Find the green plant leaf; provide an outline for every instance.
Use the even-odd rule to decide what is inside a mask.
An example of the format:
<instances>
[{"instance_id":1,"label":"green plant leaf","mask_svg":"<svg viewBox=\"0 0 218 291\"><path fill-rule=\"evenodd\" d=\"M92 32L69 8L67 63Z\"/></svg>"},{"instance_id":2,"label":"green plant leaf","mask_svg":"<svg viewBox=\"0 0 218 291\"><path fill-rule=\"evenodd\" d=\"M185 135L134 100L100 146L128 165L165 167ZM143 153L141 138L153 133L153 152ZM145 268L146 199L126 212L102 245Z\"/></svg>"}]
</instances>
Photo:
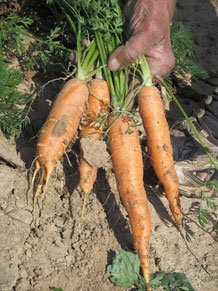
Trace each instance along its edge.
<instances>
[{"instance_id":1,"label":"green plant leaf","mask_svg":"<svg viewBox=\"0 0 218 291\"><path fill-rule=\"evenodd\" d=\"M212 190L212 189L216 191L218 191L218 180L216 179L211 180L213 181L208 181L207 184L208 187Z\"/></svg>"},{"instance_id":2,"label":"green plant leaf","mask_svg":"<svg viewBox=\"0 0 218 291\"><path fill-rule=\"evenodd\" d=\"M155 288L155 289L159 288L162 284L162 281L165 275L163 272L160 272L154 275L151 275L151 281L150 283L151 287Z\"/></svg>"},{"instance_id":3,"label":"green plant leaf","mask_svg":"<svg viewBox=\"0 0 218 291\"><path fill-rule=\"evenodd\" d=\"M166 273L164 277L163 276L162 285L163 287L167 287L166 291L167 290L173 290L178 291L182 290L187 291L195 291L192 286L188 281L185 275L186 274L181 273L177 272L179 273L174 272L174 273L166 275Z\"/></svg>"},{"instance_id":4,"label":"green plant leaf","mask_svg":"<svg viewBox=\"0 0 218 291\"><path fill-rule=\"evenodd\" d=\"M140 263L137 255L132 253L121 250L115 254L112 264L107 267L107 274L110 280L114 284L119 287L125 287L127 288L133 285L137 286L137 290L141 291L146 290L144 279L139 273ZM164 287L163 291L195 291L192 286L188 281L184 273L175 272L170 274L166 274L163 272L159 272L151 275L151 279L150 283L151 287L157 290L161 287Z\"/></svg>"},{"instance_id":5,"label":"green plant leaf","mask_svg":"<svg viewBox=\"0 0 218 291\"><path fill-rule=\"evenodd\" d=\"M208 73L200 66L191 60L195 57L195 46L194 42L192 38L191 31L185 26L180 22L176 22L171 25L171 39L172 47L175 57L176 63L171 75L179 74L185 80L186 80L188 75L190 75L193 80L200 79L198 78L207 79L208 77ZM165 80L167 81L166 77Z\"/></svg>"},{"instance_id":6,"label":"green plant leaf","mask_svg":"<svg viewBox=\"0 0 218 291\"><path fill-rule=\"evenodd\" d=\"M57 291L63 291L63 289L62 288L50 287L49 288L50 290Z\"/></svg>"},{"instance_id":7,"label":"green plant leaf","mask_svg":"<svg viewBox=\"0 0 218 291\"><path fill-rule=\"evenodd\" d=\"M6 137L10 137L13 134L19 134L24 125L27 125L27 120L28 104L31 99L32 98L30 94L23 94L18 91L18 85L22 83L23 79L22 73L20 71L16 70L12 67L9 67L10 62L6 59L0 56L0 129L5 133Z\"/></svg>"},{"instance_id":8,"label":"green plant leaf","mask_svg":"<svg viewBox=\"0 0 218 291\"><path fill-rule=\"evenodd\" d=\"M138 256L132 253L121 250L122 251L116 252L116 253L114 258L112 264L107 267L107 275L108 275L111 282L120 287L129 287L138 281L140 264L139 261Z\"/></svg>"}]
</instances>

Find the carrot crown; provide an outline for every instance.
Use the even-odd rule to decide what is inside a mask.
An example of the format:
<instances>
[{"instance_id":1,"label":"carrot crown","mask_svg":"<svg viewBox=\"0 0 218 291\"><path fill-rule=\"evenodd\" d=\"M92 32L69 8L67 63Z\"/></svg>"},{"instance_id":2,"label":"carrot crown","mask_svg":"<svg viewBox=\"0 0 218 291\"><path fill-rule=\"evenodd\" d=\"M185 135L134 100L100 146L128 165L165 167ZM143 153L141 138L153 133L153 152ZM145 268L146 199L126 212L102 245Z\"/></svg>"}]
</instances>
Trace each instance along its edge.
<instances>
[{"instance_id":1,"label":"carrot crown","mask_svg":"<svg viewBox=\"0 0 218 291\"><path fill-rule=\"evenodd\" d=\"M89 79L96 74L95 62L99 56L99 52L94 38L90 35L86 26L86 22L84 17L85 11L83 6L86 1L74 0L75 1L67 0L63 0L62 4L60 4L61 9L63 9L63 3L65 8L65 15L76 37L76 48L77 60L76 69L77 67L76 73L76 77L81 80L85 81ZM82 45L83 42L86 42L86 45Z\"/></svg>"},{"instance_id":2,"label":"carrot crown","mask_svg":"<svg viewBox=\"0 0 218 291\"><path fill-rule=\"evenodd\" d=\"M95 0L88 0L84 1L80 0L62 0L66 8L65 14L67 19L70 24L73 31L76 36L77 58L77 70L76 75L78 79L87 80L97 73L100 69L100 64L103 71L104 78L105 78L110 89L111 99L111 105L114 112L124 112L129 110L129 105L131 104L137 93L134 88L134 82L136 78L136 74L143 81L143 85L151 85L152 81L148 64L147 63L145 57L143 57L135 64L117 72L111 72L107 65L110 54L118 47L123 44L128 37L127 23L123 11L126 0L113 0L109 1ZM85 50L81 43L84 40L88 40L88 44ZM99 57L100 61L96 62Z\"/></svg>"},{"instance_id":3,"label":"carrot crown","mask_svg":"<svg viewBox=\"0 0 218 291\"><path fill-rule=\"evenodd\" d=\"M140 67L139 72L140 75L142 80L142 86L151 86L152 84L152 77L150 73L150 68L147 61L145 56L142 56L138 61L137 63L136 61L136 66L138 63Z\"/></svg>"}]
</instances>

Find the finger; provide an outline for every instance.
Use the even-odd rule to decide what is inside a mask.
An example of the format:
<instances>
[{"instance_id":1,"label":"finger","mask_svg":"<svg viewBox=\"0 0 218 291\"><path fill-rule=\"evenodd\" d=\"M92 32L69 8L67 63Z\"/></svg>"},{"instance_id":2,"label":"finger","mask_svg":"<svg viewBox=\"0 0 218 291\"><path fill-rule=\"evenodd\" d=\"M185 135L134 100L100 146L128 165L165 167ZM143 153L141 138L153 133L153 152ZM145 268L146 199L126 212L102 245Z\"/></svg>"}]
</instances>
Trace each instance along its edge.
<instances>
[{"instance_id":1,"label":"finger","mask_svg":"<svg viewBox=\"0 0 218 291\"><path fill-rule=\"evenodd\" d=\"M165 30L167 25L162 21L162 17L159 16L158 21L154 20L151 16L146 18L141 26L137 26L137 32L133 34L129 40L123 45L117 48L111 55L109 59L108 65L111 71L116 71L124 67L126 67L130 64L134 62L143 55L149 56L149 53L152 48L159 46L165 41L166 35Z\"/></svg>"},{"instance_id":2,"label":"finger","mask_svg":"<svg viewBox=\"0 0 218 291\"><path fill-rule=\"evenodd\" d=\"M168 5L169 17L171 23L174 13L176 4L176 0L170 0L172 1L168 1Z\"/></svg>"},{"instance_id":3,"label":"finger","mask_svg":"<svg viewBox=\"0 0 218 291\"><path fill-rule=\"evenodd\" d=\"M108 65L110 70L112 71L116 71L128 66L130 64L135 62L138 58L144 54L147 49L151 46L151 43L148 38L145 44L144 37L139 33L135 35L134 35L123 45L119 47L113 52L109 58Z\"/></svg>"},{"instance_id":4,"label":"finger","mask_svg":"<svg viewBox=\"0 0 218 291\"><path fill-rule=\"evenodd\" d=\"M175 64L175 58L171 46L170 39L166 40L160 45L155 48L150 46L150 44L148 49L144 44L141 50L139 45L137 46L138 42L134 40L131 42L132 37L125 45L121 46L115 50L112 54L109 59L108 66L111 71L116 71L123 68L136 61L140 56L145 54L150 67L150 71L152 75L157 75L162 77L168 74L173 68ZM149 43L147 41L147 46Z\"/></svg>"},{"instance_id":5,"label":"finger","mask_svg":"<svg viewBox=\"0 0 218 291\"><path fill-rule=\"evenodd\" d=\"M159 77L163 77L169 73L171 72L175 65L175 57L173 53L169 33L168 34L160 44L159 46L151 48L150 51L148 51L146 60L147 59L150 69L151 76L152 75L158 75Z\"/></svg>"},{"instance_id":6,"label":"finger","mask_svg":"<svg viewBox=\"0 0 218 291\"><path fill-rule=\"evenodd\" d=\"M125 7L124 11L129 23L130 32L135 34L136 33L138 28L142 25L145 19L150 13L152 4L148 2L150 1L142 0L138 0L140 1L131 0L133 1L128 1L128 2Z\"/></svg>"},{"instance_id":7,"label":"finger","mask_svg":"<svg viewBox=\"0 0 218 291\"><path fill-rule=\"evenodd\" d=\"M148 62L150 69L151 76L152 75L156 75L160 77L163 77L170 73L174 67L175 63L175 58L173 53L172 50L168 50L165 52L156 52L152 51L151 54L152 57L150 57L150 56L146 58Z\"/></svg>"}]
</instances>

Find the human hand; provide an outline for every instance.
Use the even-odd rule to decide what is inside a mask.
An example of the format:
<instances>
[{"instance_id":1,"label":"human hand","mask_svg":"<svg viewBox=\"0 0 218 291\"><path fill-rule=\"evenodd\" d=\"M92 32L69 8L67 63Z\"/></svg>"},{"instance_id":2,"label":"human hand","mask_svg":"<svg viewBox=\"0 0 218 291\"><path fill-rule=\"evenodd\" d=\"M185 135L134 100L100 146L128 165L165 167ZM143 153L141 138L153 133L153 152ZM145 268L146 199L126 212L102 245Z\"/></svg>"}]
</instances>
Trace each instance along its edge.
<instances>
[{"instance_id":1,"label":"human hand","mask_svg":"<svg viewBox=\"0 0 218 291\"><path fill-rule=\"evenodd\" d=\"M174 11L176 0L130 0L125 7L125 12L129 21L130 26L131 38L123 45L117 48L111 55L108 63L110 70L115 71L127 66L131 63L135 62L140 56L145 55L149 64L152 75L157 75L162 77L167 74L173 69L175 62L174 55L172 51L170 37L170 24Z\"/></svg>"}]
</instances>

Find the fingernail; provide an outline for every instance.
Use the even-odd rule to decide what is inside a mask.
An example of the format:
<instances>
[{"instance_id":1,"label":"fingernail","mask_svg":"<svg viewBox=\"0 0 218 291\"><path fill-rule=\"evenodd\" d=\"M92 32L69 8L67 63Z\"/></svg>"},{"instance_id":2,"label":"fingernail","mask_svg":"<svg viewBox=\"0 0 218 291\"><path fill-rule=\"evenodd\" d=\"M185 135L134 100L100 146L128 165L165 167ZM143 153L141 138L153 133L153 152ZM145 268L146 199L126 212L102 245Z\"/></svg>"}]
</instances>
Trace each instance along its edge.
<instances>
[{"instance_id":1,"label":"fingernail","mask_svg":"<svg viewBox=\"0 0 218 291\"><path fill-rule=\"evenodd\" d=\"M111 58L113 59L109 60L108 66L111 71L117 71L121 69L122 67L122 66L119 61L115 58Z\"/></svg>"}]
</instances>

